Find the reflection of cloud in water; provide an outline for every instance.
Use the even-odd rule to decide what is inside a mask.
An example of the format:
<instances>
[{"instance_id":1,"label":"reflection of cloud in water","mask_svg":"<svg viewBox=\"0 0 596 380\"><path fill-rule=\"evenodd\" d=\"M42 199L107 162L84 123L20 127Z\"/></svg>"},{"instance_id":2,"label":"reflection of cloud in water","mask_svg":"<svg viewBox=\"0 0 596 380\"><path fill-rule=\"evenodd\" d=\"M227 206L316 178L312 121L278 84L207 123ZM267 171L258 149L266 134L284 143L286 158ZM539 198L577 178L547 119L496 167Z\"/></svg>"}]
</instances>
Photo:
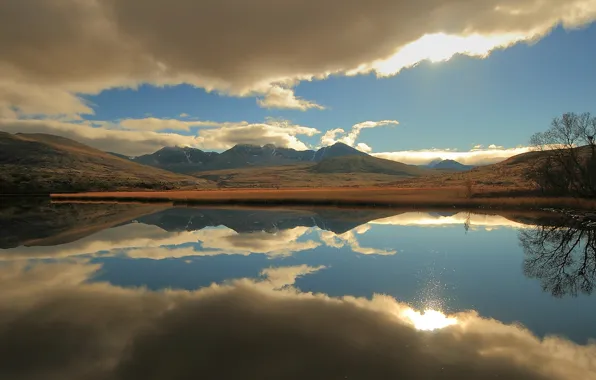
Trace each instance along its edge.
<instances>
[{"instance_id":1,"label":"reflection of cloud in water","mask_svg":"<svg viewBox=\"0 0 596 380\"><path fill-rule=\"evenodd\" d=\"M54 246L19 247L0 251L0 260L9 260L60 258L81 255L96 255L101 254L105 256L121 254L134 258L148 258L152 259L179 258L193 256L240 255L264 254L270 257L286 257L298 252L315 249L323 243L331 247L339 248L347 245L355 252L366 254L388 255L396 252L372 248L360 247L355 234L363 234L370 230L371 225L362 225L353 230L340 235L327 231L321 230L320 234L312 234L317 228L303 227L277 231L273 233L262 231L246 233L239 233L224 227L208 228L196 231L167 232L157 226L133 223L105 230L71 243ZM201 249L184 245L200 243ZM321 241L315 241L318 236Z\"/></svg>"},{"instance_id":2,"label":"reflection of cloud in water","mask_svg":"<svg viewBox=\"0 0 596 380\"><path fill-rule=\"evenodd\" d=\"M583 346L555 337L540 339L521 327L479 317L474 311L447 316L431 312L425 323L415 318L410 307L390 297L377 295L371 300L351 297L339 298L289 291L274 291L260 283L244 280L221 286L213 286L196 291L172 291L154 292L143 289L124 289L104 283L88 282L89 278L99 267L87 264L39 264L29 267L13 263L0 266L0 286L11 291L0 293L0 352L0 378L44 379L55 378L104 380L115 379L179 379L196 378L327 379L331 378L402 379L452 379L463 380L497 378L508 379L596 380L596 346Z\"/></svg>"},{"instance_id":3,"label":"reflection of cloud in water","mask_svg":"<svg viewBox=\"0 0 596 380\"><path fill-rule=\"evenodd\" d=\"M202 244L203 248L217 251L220 254L245 254L258 253L265 254L272 257L281 256L289 256L295 252L313 249L321 244L312 240L304 241L298 241L302 236L307 235L312 231L312 228L304 227L297 227L293 229L280 230L273 233L263 232L265 231L246 233L237 233L229 229L207 229L195 232L195 235Z\"/></svg>"},{"instance_id":4,"label":"reflection of cloud in water","mask_svg":"<svg viewBox=\"0 0 596 380\"><path fill-rule=\"evenodd\" d=\"M29 247L23 246L4 250L0 250L0 258L5 259L42 258L56 258L87 254L94 254L100 252L106 252L134 247L141 248L149 248L170 245L178 245L198 241L192 232L168 232L156 226L134 223L124 225L107 229L73 242L65 244L52 246L37 246Z\"/></svg>"},{"instance_id":5,"label":"reflection of cloud in water","mask_svg":"<svg viewBox=\"0 0 596 380\"><path fill-rule=\"evenodd\" d=\"M509 220L503 216L495 215L472 214L465 212L460 212L453 215L444 215L420 212L408 212L401 214L376 220L369 222L372 224L377 224L401 226L417 226L426 227L456 225L464 225L469 218L470 228L484 227L488 232L501 227L516 228L527 228L527 225Z\"/></svg>"},{"instance_id":6,"label":"reflection of cloud in water","mask_svg":"<svg viewBox=\"0 0 596 380\"><path fill-rule=\"evenodd\" d=\"M305 265L300 265L301 266L267 268L261 272L261 276L265 277L265 280L259 283L270 287L274 289L280 289L294 285L297 278L320 271L326 268L324 266L312 267Z\"/></svg>"},{"instance_id":7,"label":"reflection of cloud in water","mask_svg":"<svg viewBox=\"0 0 596 380\"><path fill-rule=\"evenodd\" d=\"M335 248L340 248L347 246L354 252L366 255L392 255L396 254L397 250L387 250L368 247L361 247L357 239L355 234L362 234L366 232L370 229L370 226L361 226L359 231L357 227L357 229L338 235L328 231L321 231L320 234L321 241L325 243L325 245Z\"/></svg>"}]
</instances>

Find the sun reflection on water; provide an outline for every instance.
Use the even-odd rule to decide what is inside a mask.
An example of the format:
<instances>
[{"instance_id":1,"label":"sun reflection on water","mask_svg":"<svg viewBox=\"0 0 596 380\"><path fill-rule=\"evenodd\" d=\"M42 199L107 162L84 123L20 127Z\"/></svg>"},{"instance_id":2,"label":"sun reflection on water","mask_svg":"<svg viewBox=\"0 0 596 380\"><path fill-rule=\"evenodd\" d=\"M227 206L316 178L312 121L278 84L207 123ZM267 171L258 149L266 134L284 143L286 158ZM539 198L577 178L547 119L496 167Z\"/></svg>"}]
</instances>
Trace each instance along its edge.
<instances>
[{"instance_id":1,"label":"sun reflection on water","mask_svg":"<svg viewBox=\"0 0 596 380\"><path fill-rule=\"evenodd\" d=\"M403 314L406 319L412 323L417 330L427 331L431 331L444 328L458 323L457 319L453 317L449 317L440 311L429 309L425 310L421 313L412 309L406 309Z\"/></svg>"}]
</instances>

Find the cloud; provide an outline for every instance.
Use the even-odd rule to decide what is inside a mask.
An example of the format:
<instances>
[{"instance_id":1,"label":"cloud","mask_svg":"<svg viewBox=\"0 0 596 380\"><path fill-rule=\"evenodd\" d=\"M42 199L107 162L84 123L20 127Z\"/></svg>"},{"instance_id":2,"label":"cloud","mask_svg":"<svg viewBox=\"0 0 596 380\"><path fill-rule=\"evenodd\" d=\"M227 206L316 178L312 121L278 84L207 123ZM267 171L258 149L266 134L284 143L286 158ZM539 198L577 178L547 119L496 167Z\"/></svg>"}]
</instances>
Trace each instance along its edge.
<instances>
[{"instance_id":1,"label":"cloud","mask_svg":"<svg viewBox=\"0 0 596 380\"><path fill-rule=\"evenodd\" d=\"M186 118L190 117L190 115L186 113L182 113L178 116L181 118Z\"/></svg>"},{"instance_id":2,"label":"cloud","mask_svg":"<svg viewBox=\"0 0 596 380\"><path fill-rule=\"evenodd\" d=\"M365 143L358 143L356 146L357 149L363 152L368 153L372 152L372 148L368 145Z\"/></svg>"},{"instance_id":3,"label":"cloud","mask_svg":"<svg viewBox=\"0 0 596 380\"><path fill-rule=\"evenodd\" d=\"M265 108L279 108L294 109L304 111L311 109L315 109L324 110L324 107L313 102L296 97L292 89L290 89L278 86L272 86L267 92L264 98L257 100L258 105Z\"/></svg>"},{"instance_id":4,"label":"cloud","mask_svg":"<svg viewBox=\"0 0 596 380\"><path fill-rule=\"evenodd\" d=\"M433 160L438 158L455 160L463 164L472 165L484 165L499 162L513 156L531 151L531 147L527 147L505 148L501 146L491 145L486 149L478 146L469 151L458 151L446 149L435 149L388 152L373 153L372 156L416 165L427 164Z\"/></svg>"},{"instance_id":5,"label":"cloud","mask_svg":"<svg viewBox=\"0 0 596 380\"><path fill-rule=\"evenodd\" d=\"M66 137L100 150L125 154L129 156L135 156L153 152L166 146L196 146L198 143L195 137L171 133L158 133L151 131L129 131L109 128L109 123L101 122L78 123L53 120L28 120L0 119L0 130L12 133L46 133Z\"/></svg>"},{"instance_id":6,"label":"cloud","mask_svg":"<svg viewBox=\"0 0 596 380\"><path fill-rule=\"evenodd\" d=\"M60 99L71 98L51 113L90 112L78 94L94 94L113 87L135 87L144 82L160 86L185 83L212 91L238 96L266 96L261 101L264 105L289 106L303 108L316 107L313 102L302 103L294 94L274 95L280 88L289 91L299 81L325 78L331 75L354 75L371 72L381 76L392 75L423 60L443 61L458 53L484 58L494 49L503 48L522 41L532 41L545 36L556 24L575 29L596 19L596 6L592 0L502 0L470 1L441 0L411 1L375 0L374 4L330 0L326 2L294 0L279 2L256 0L245 2L228 0L206 3L189 0L119 0L89 1L5 0L0 5L0 78L11 78L0 83L0 103L19 108L28 113L41 113L46 104L10 95L16 84L36 87L40 97L48 99L60 92Z\"/></svg>"},{"instance_id":7,"label":"cloud","mask_svg":"<svg viewBox=\"0 0 596 380\"><path fill-rule=\"evenodd\" d=\"M317 129L293 124L286 120L268 119L263 123L232 122L192 121L149 117L140 119L125 119L118 122L96 121L66 121L46 119L41 120L0 118L0 130L12 133L44 133L53 134L69 138L98 149L133 156L152 153L166 146L187 146L209 150L227 150L237 144L251 144L256 145L273 144L279 147L293 148L299 150L305 150L309 147L297 137L300 136L313 136L320 133ZM197 128L196 135L175 133L169 131L183 131L188 133Z\"/></svg>"},{"instance_id":8,"label":"cloud","mask_svg":"<svg viewBox=\"0 0 596 380\"><path fill-rule=\"evenodd\" d=\"M298 150L307 150L308 146L297 137L301 135L309 136L313 136L320 133L317 129L293 124L287 121L269 120L263 123L228 123L220 124L218 128L202 129L198 131L197 142L197 146L204 149L228 149L237 144L249 144L261 146L265 144L273 144L278 147L292 148Z\"/></svg>"},{"instance_id":9,"label":"cloud","mask_svg":"<svg viewBox=\"0 0 596 380\"><path fill-rule=\"evenodd\" d=\"M86 263L39 263L30 265L8 265L0 267L0 284L4 290L0 295L0 339L7 348L0 356L0 377L34 380L52 378L107 380L116 379L181 379L194 377L213 378L315 379L348 378L386 379L391 378L413 378L465 380L492 378L535 380L596 380L595 345L579 345L559 337L538 338L522 326L505 324L497 320L483 318L473 311L444 316L440 311L421 313L388 296L376 295L371 299L348 297L339 298L300 292L295 289L275 291L265 282L242 280L221 286L216 285L195 291L170 290L155 292L144 289L127 289L88 280L102 267ZM299 268L298 273L312 272L315 268Z\"/></svg>"},{"instance_id":10,"label":"cloud","mask_svg":"<svg viewBox=\"0 0 596 380\"><path fill-rule=\"evenodd\" d=\"M371 147L364 143L355 144L360 134L363 129L380 127L382 126L397 125L400 123L395 120L383 120L381 121L367 121L353 125L349 133L340 128L329 130L321 137L321 146L330 146L337 142L340 142L353 147L355 146L364 152L368 152L373 151Z\"/></svg>"}]
</instances>

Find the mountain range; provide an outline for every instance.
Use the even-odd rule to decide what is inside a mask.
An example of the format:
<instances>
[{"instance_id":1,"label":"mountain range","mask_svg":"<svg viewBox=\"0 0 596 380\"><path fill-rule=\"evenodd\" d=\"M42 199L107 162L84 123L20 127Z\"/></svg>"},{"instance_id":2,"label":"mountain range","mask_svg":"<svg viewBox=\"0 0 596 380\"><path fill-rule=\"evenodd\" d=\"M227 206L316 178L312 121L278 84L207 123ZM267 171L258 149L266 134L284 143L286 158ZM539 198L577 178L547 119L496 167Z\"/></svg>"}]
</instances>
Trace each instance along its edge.
<instances>
[{"instance_id":1,"label":"mountain range","mask_svg":"<svg viewBox=\"0 0 596 380\"><path fill-rule=\"evenodd\" d=\"M0 194L41 194L65 192L141 190L206 189L220 187L264 188L370 186L394 184L405 179L417 179L442 183L441 174L469 171L470 167L451 160L444 160L434 163L431 168L407 164L375 157L341 143L315 150L298 150L273 146L237 145L221 153L208 152L188 147L165 147L154 153L137 157L127 157L121 154L104 152L66 138L47 134L0 133ZM474 169L475 176L481 173ZM518 169L514 176L519 177Z\"/></svg>"},{"instance_id":2,"label":"mountain range","mask_svg":"<svg viewBox=\"0 0 596 380\"><path fill-rule=\"evenodd\" d=\"M337 143L333 145L316 150L307 150L301 151L289 148L278 148L271 144L262 146L242 144L233 147L221 153L213 152L205 152L199 149L187 147L166 147L154 153L132 158L134 162L167 170L178 173L191 173L248 167L271 166L279 166L300 163L319 162L325 159L346 156L370 156L343 143Z\"/></svg>"}]
</instances>

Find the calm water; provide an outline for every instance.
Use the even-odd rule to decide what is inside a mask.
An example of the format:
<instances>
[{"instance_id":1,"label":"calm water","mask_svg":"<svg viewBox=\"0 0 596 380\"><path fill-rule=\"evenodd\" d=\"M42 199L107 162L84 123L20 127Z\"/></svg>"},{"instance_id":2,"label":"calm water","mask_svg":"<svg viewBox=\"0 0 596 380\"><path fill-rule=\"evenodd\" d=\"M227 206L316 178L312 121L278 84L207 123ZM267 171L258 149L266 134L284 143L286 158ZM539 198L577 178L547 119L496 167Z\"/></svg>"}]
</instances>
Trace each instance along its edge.
<instances>
[{"instance_id":1,"label":"calm water","mask_svg":"<svg viewBox=\"0 0 596 380\"><path fill-rule=\"evenodd\" d=\"M596 379L596 299L591 295L596 277L596 232L555 223L537 215L487 215L458 212L415 212L326 209L319 210L171 208L159 205L46 204L40 201L35 204L4 202L0 208L0 379L378 379Z\"/></svg>"}]
</instances>

